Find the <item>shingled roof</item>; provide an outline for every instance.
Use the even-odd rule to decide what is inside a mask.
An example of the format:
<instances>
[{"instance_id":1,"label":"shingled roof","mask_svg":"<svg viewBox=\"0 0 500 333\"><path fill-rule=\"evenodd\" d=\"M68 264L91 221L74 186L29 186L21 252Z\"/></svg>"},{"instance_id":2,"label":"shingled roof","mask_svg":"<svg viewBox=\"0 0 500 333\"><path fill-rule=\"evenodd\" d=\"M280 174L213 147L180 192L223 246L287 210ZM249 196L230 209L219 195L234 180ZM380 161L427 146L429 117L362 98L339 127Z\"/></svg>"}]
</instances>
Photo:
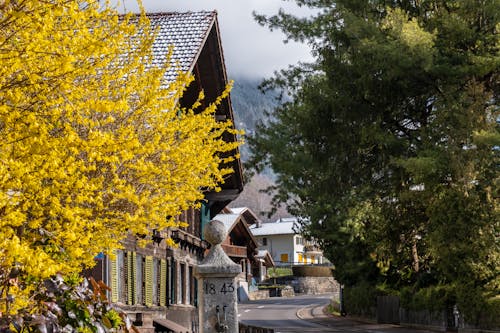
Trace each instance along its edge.
<instances>
[{"instance_id":1,"label":"shingled roof","mask_svg":"<svg viewBox=\"0 0 500 333\"><path fill-rule=\"evenodd\" d=\"M191 12L179 13L175 12L151 13L147 14L153 28L158 28L158 32L153 44L153 64L159 66L164 66L166 59L170 45L173 47L173 52L170 62L171 65L165 74L165 82L170 82L174 81L177 75L178 71L191 72L197 60L203 45L216 19L217 11L200 11L198 12Z\"/></svg>"},{"instance_id":2,"label":"shingled roof","mask_svg":"<svg viewBox=\"0 0 500 333\"><path fill-rule=\"evenodd\" d=\"M182 107L190 107L198 100L200 92L204 91L204 97L201 108L205 107L214 102L224 91L228 82L217 19L217 11L185 12L183 13L173 12L147 13L152 28L156 29L157 33L152 45L153 57L152 61L154 66L164 66L168 56L170 47L173 47L169 65L164 76L163 84L167 85L175 80L178 72L189 72L194 76L194 80L183 93L180 103ZM241 160L236 159L225 166L233 168L234 172L226 177L224 182L221 186L221 191L212 191L205 193L205 197L210 203L211 218L218 213L228 204L237 197L243 188ZM220 102L215 113L215 119L235 121L229 95ZM233 142L237 140L236 135L226 132L224 136L224 141ZM221 157L228 157L229 153Z\"/></svg>"},{"instance_id":3,"label":"shingled roof","mask_svg":"<svg viewBox=\"0 0 500 333\"><path fill-rule=\"evenodd\" d=\"M288 217L286 218L281 218L275 222L267 223L263 223L260 225L252 225L249 227L254 236L282 235L293 234L298 234L300 230L300 223L296 217Z\"/></svg>"}]
</instances>

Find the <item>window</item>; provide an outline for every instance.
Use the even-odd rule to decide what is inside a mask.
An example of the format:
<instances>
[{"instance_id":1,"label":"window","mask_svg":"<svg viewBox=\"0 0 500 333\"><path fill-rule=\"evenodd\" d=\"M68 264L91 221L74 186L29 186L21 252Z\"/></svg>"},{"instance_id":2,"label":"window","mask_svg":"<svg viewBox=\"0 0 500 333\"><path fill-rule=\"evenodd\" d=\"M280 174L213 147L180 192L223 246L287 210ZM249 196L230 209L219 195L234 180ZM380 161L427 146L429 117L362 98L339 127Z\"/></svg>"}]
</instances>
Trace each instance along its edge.
<instances>
[{"instance_id":1,"label":"window","mask_svg":"<svg viewBox=\"0 0 500 333\"><path fill-rule=\"evenodd\" d=\"M170 263L169 282L169 292L170 300L169 304L176 304L176 300L177 300L176 296L177 286L177 262L173 259Z\"/></svg>"},{"instance_id":2,"label":"window","mask_svg":"<svg viewBox=\"0 0 500 333\"><path fill-rule=\"evenodd\" d=\"M301 263L303 262L304 258L303 259L303 254L302 253L298 253L298 262Z\"/></svg>"},{"instance_id":3,"label":"window","mask_svg":"<svg viewBox=\"0 0 500 333\"><path fill-rule=\"evenodd\" d=\"M267 239L268 238L264 237L262 239L262 244L263 246L267 246Z\"/></svg>"},{"instance_id":4,"label":"window","mask_svg":"<svg viewBox=\"0 0 500 333\"><path fill-rule=\"evenodd\" d=\"M283 264L283 262L286 263L288 262L288 253L282 253L280 256L280 260Z\"/></svg>"},{"instance_id":5,"label":"window","mask_svg":"<svg viewBox=\"0 0 500 333\"><path fill-rule=\"evenodd\" d=\"M125 282L127 291L127 304L130 305L136 304L136 289L137 291L136 284L136 270L137 266L136 262L137 256L135 252L127 251L125 256L126 272L125 278L126 278Z\"/></svg>"},{"instance_id":6,"label":"window","mask_svg":"<svg viewBox=\"0 0 500 333\"><path fill-rule=\"evenodd\" d=\"M190 294L189 300L189 304L196 306L197 304L197 281L193 274L193 267L189 266L188 270L189 284L189 296Z\"/></svg>"},{"instance_id":7,"label":"window","mask_svg":"<svg viewBox=\"0 0 500 333\"><path fill-rule=\"evenodd\" d=\"M297 236L295 240L295 244L298 245L303 245L303 238L301 236Z\"/></svg>"},{"instance_id":8,"label":"window","mask_svg":"<svg viewBox=\"0 0 500 333\"><path fill-rule=\"evenodd\" d=\"M180 295L182 304L186 304L186 274L185 269L186 267L184 263L181 263L180 266Z\"/></svg>"},{"instance_id":9,"label":"window","mask_svg":"<svg viewBox=\"0 0 500 333\"><path fill-rule=\"evenodd\" d=\"M160 301L159 299L160 297L160 290L159 286L160 282L160 261L158 258L154 258L153 260L153 264L152 285L153 305L158 305Z\"/></svg>"},{"instance_id":10,"label":"window","mask_svg":"<svg viewBox=\"0 0 500 333\"><path fill-rule=\"evenodd\" d=\"M144 285L143 276L144 272L143 271L143 262L144 258L140 255L136 254L136 296L136 303L134 304L143 304L144 301L143 296Z\"/></svg>"}]
</instances>

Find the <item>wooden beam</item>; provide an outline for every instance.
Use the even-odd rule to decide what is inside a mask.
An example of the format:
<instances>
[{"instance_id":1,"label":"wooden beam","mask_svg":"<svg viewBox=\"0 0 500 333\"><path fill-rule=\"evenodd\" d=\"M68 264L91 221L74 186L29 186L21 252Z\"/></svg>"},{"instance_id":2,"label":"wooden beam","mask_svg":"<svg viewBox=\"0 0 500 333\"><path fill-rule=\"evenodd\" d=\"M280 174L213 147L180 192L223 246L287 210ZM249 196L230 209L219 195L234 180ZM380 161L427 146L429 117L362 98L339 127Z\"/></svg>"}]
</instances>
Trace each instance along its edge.
<instances>
[{"instance_id":1,"label":"wooden beam","mask_svg":"<svg viewBox=\"0 0 500 333\"><path fill-rule=\"evenodd\" d=\"M238 189L224 189L218 192L210 192L205 194L205 198L210 201L224 201L231 200L231 201L237 198L241 191Z\"/></svg>"}]
</instances>

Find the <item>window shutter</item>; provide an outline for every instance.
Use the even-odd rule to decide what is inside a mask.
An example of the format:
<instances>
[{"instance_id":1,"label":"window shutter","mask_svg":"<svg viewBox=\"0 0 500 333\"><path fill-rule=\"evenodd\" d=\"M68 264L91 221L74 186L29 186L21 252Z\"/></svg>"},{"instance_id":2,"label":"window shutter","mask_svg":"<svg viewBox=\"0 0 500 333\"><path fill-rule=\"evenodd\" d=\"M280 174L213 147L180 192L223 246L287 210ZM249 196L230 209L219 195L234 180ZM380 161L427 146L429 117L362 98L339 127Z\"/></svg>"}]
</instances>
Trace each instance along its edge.
<instances>
[{"instance_id":1,"label":"window shutter","mask_svg":"<svg viewBox=\"0 0 500 333\"><path fill-rule=\"evenodd\" d=\"M153 283L155 283L155 281L153 281L153 257L151 256L146 256L145 261L145 269L144 267L145 275L144 279L145 287L145 296L144 294L145 304L150 307L153 303Z\"/></svg>"},{"instance_id":2,"label":"window shutter","mask_svg":"<svg viewBox=\"0 0 500 333\"><path fill-rule=\"evenodd\" d=\"M140 254L136 254L135 258L136 262L136 284L135 282L136 290L136 299L135 304L139 304L143 305L144 303L144 287L143 283L144 279L143 259L141 255Z\"/></svg>"},{"instance_id":3,"label":"window shutter","mask_svg":"<svg viewBox=\"0 0 500 333\"><path fill-rule=\"evenodd\" d=\"M288 263L288 254L286 253L284 253L280 255L280 261L283 263Z\"/></svg>"},{"instance_id":4,"label":"window shutter","mask_svg":"<svg viewBox=\"0 0 500 333\"><path fill-rule=\"evenodd\" d=\"M117 302L119 297L118 282L118 268L117 261L118 257L116 252L113 254L114 258L110 258L111 274L110 284L111 292L111 301L113 302Z\"/></svg>"},{"instance_id":5,"label":"window shutter","mask_svg":"<svg viewBox=\"0 0 500 333\"><path fill-rule=\"evenodd\" d=\"M127 304L131 305L135 304L136 296L136 285L135 287L136 281L136 253L134 252L128 251L127 254L127 292L128 290Z\"/></svg>"},{"instance_id":6,"label":"window shutter","mask_svg":"<svg viewBox=\"0 0 500 333\"><path fill-rule=\"evenodd\" d=\"M201 239L204 239L204 235L203 234L205 225L209 223L210 219L210 208L207 203L203 202L201 203L200 214L200 233Z\"/></svg>"},{"instance_id":7,"label":"window shutter","mask_svg":"<svg viewBox=\"0 0 500 333\"><path fill-rule=\"evenodd\" d=\"M166 260L162 259L161 258L160 265L160 279L159 288L160 288L159 292L160 298L159 305L161 306L165 306L166 304L166 292L167 284L166 286L167 278L167 269Z\"/></svg>"}]
</instances>

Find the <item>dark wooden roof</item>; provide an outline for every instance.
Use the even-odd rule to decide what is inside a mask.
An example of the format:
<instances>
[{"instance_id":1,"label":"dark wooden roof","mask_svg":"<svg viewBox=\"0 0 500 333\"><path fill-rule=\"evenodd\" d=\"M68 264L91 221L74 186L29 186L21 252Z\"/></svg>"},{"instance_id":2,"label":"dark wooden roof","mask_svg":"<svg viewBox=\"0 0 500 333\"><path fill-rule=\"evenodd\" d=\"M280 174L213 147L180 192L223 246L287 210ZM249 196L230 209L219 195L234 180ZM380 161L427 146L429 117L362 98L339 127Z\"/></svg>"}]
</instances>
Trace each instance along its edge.
<instances>
[{"instance_id":1,"label":"dark wooden roof","mask_svg":"<svg viewBox=\"0 0 500 333\"><path fill-rule=\"evenodd\" d=\"M170 60L171 66L164 76L167 82L173 80L178 70L190 71L195 77L195 81L186 90L181 101L182 106L189 107L197 100L199 92L203 90L205 94L205 103L199 107L202 108L213 102L224 90L228 83L216 11L203 12L171 13L152 13L147 15L152 25L158 29L157 35L153 45L154 61L155 65L161 65L165 62L169 47L173 46L173 52ZM239 158L228 165L235 171L226 178L220 192L206 192L206 198L210 203L212 217L222 210L226 205L236 198L243 189L243 182L241 162ZM234 124L233 112L230 97L226 97L216 111L216 118L220 120L230 120ZM226 133L223 138L230 143L237 140L235 135ZM231 154L239 154L238 149Z\"/></svg>"}]
</instances>

